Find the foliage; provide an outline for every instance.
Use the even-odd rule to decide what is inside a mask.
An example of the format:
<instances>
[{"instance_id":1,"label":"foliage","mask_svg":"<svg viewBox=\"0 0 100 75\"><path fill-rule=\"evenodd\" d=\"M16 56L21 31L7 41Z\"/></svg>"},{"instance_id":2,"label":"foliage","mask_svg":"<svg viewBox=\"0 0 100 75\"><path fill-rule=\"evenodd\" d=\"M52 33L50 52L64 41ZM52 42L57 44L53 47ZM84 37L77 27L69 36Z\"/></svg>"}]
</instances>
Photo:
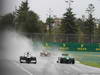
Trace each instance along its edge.
<instances>
[{"instance_id":1,"label":"foliage","mask_svg":"<svg viewBox=\"0 0 100 75\"><path fill-rule=\"evenodd\" d=\"M52 17L48 17L46 20L46 24L48 25L54 23L54 19Z\"/></svg>"},{"instance_id":2,"label":"foliage","mask_svg":"<svg viewBox=\"0 0 100 75\"><path fill-rule=\"evenodd\" d=\"M100 38L100 19L98 25L99 26L97 26L95 34L95 39L98 41L96 42L100 42L99 40Z\"/></svg>"},{"instance_id":3,"label":"foliage","mask_svg":"<svg viewBox=\"0 0 100 75\"><path fill-rule=\"evenodd\" d=\"M83 30L85 31L82 31L86 34L94 34L94 32L95 24L93 16L90 14L88 18L85 22L84 25L84 29Z\"/></svg>"},{"instance_id":4,"label":"foliage","mask_svg":"<svg viewBox=\"0 0 100 75\"><path fill-rule=\"evenodd\" d=\"M73 34L77 33L77 25L75 23L75 19L74 15L76 14L73 14L72 9L73 8L68 8L66 13L64 15L64 19L63 17L62 22L61 31L66 34Z\"/></svg>"},{"instance_id":5,"label":"foliage","mask_svg":"<svg viewBox=\"0 0 100 75\"><path fill-rule=\"evenodd\" d=\"M94 36L95 26L96 28L95 19L93 16L94 7L93 4L89 4L89 5L86 11L88 12L88 17L84 23L83 28L83 33L88 35L88 39L90 39L90 42Z\"/></svg>"},{"instance_id":6,"label":"foliage","mask_svg":"<svg viewBox=\"0 0 100 75\"><path fill-rule=\"evenodd\" d=\"M54 24L54 20L50 15L46 20L46 24L48 25L48 29L49 33L51 33L52 27L53 22Z\"/></svg>"},{"instance_id":7,"label":"foliage","mask_svg":"<svg viewBox=\"0 0 100 75\"><path fill-rule=\"evenodd\" d=\"M10 27L14 28L14 17L15 17L12 13L8 13L10 14L7 14L3 16L1 16L0 21L0 30L3 29Z\"/></svg>"},{"instance_id":8,"label":"foliage","mask_svg":"<svg viewBox=\"0 0 100 75\"><path fill-rule=\"evenodd\" d=\"M46 27L46 25L43 21L39 20L39 23L40 29L42 33L46 33L47 32Z\"/></svg>"},{"instance_id":9,"label":"foliage","mask_svg":"<svg viewBox=\"0 0 100 75\"><path fill-rule=\"evenodd\" d=\"M40 19L39 21L39 16L34 12L29 10L28 4L27 0L26 2L22 2L22 3L18 10L17 9L16 17L17 15L16 22L17 22L16 29L17 29L23 32L32 33L40 33L41 31L42 30L40 24L39 26Z\"/></svg>"}]
</instances>

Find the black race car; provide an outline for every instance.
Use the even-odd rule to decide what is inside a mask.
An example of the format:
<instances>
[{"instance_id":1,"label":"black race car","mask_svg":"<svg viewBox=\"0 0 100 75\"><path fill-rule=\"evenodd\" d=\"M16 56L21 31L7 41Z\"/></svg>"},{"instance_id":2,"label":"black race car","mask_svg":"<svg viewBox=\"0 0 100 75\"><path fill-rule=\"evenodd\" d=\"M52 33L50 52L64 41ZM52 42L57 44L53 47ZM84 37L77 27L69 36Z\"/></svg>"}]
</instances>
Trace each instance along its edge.
<instances>
[{"instance_id":1,"label":"black race car","mask_svg":"<svg viewBox=\"0 0 100 75\"><path fill-rule=\"evenodd\" d=\"M71 64L75 64L75 58L72 58L74 57L67 55L69 54L62 54L62 57L58 57L57 63L64 63Z\"/></svg>"},{"instance_id":2,"label":"black race car","mask_svg":"<svg viewBox=\"0 0 100 75\"><path fill-rule=\"evenodd\" d=\"M30 56L32 55L28 52L23 55L25 56L20 56L20 63L32 63L36 64L37 62L37 61L36 57Z\"/></svg>"}]
</instances>

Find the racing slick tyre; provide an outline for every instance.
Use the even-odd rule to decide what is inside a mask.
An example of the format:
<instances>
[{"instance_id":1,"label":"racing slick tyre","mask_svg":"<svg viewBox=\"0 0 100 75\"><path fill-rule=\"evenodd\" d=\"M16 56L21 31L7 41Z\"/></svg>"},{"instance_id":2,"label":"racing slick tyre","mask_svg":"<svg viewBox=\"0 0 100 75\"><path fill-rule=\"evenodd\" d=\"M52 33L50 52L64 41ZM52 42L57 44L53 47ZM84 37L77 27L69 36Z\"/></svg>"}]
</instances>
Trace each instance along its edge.
<instances>
[{"instance_id":1,"label":"racing slick tyre","mask_svg":"<svg viewBox=\"0 0 100 75\"><path fill-rule=\"evenodd\" d=\"M20 63L23 63L21 59L20 58Z\"/></svg>"},{"instance_id":2,"label":"racing slick tyre","mask_svg":"<svg viewBox=\"0 0 100 75\"><path fill-rule=\"evenodd\" d=\"M64 60L60 59L60 63L63 63L63 61Z\"/></svg>"},{"instance_id":3,"label":"racing slick tyre","mask_svg":"<svg viewBox=\"0 0 100 75\"><path fill-rule=\"evenodd\" d=\"M37 63L37 59L35 62L32 63L36 64Z\"/></svg>"},{"instance_id":4,"label":"racing slick tyre","mask_svg":"<svg viewBox=\"0 0 100 75\"><path fill-rule=\"evenodd\" d=\"M57 63L59 63L58 60Z\"/></svg>"},{"instance_id":5,"label":"racing slick tyre","mask_svg":"<svg viewBox=\"0 0 100 75\"><path fill-rule=\"evenodd\" d=\"M73 58L72 63L73 64L75 64L75 60Z\"/></svg>"},{"instance_id":6,"label":"racing slick tyre","mask_svg":"<svg viewBox=\"0 0 100 75\"><path fill-rule=\"evenodd\" d=\"M37 62L34 62L35 65Z\"/></svg>"}]
</instances>

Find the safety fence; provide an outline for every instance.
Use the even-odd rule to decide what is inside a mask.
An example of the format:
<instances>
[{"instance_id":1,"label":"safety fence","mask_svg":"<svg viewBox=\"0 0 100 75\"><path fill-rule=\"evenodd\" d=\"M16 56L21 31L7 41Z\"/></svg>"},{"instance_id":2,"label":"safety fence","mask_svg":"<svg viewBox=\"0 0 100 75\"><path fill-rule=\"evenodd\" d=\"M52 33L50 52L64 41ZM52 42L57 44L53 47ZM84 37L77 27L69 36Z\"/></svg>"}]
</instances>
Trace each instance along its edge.
<instances>
[{"instance_id":1,"label":"safety fence","mask_svg":"<svg viewBox=\"0 0 100 75\"><path fill-rule=\"evenodd\" d=\"M89 51L96 52L100 52L100 43L99 34L98 36L92 35L91 36L87 34L81 35L83 34L50 34L38 33L28 34L24 33L24 35L25 35L33 40L33 42L41 42L44 46L45 47L51 49L55 47L58 47L59 50L75 51Z\"/></svg>"},{"instance_id":2,"label":"safety fence","mask_svg":"<svg viewBox=\"0 0 100 75\"><path fill-rule=\"evenodd\" d=\"M22 33L25 35L32 38L32 39L37 41L41 41L45 42L43 41L50 42L73 42L86 43L99 43L100 41L100 35L95 35L83 34L85 35L81 34L54 34L40 33Z\"/></svg>"}]
</instances>

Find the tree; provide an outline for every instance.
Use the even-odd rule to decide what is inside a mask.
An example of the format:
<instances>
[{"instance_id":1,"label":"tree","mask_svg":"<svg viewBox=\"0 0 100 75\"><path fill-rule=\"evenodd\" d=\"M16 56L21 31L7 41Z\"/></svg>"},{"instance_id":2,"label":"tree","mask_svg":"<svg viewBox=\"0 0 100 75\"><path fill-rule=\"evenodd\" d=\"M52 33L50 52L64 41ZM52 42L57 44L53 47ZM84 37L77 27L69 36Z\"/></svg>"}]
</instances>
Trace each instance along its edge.
<instances>
[{"instance_id":1,"label":"tree","mask_svg":"<svg viewBox=\"0 0 100 75\"><path fill-rule=\"evenodd\" d=\"M100 19L97 19L97 23L96 24L97 26L95 31L96 31L95 35L96 33L95 40L95 41L99 43L100 41Z\"/></svg>"},{"instance_id":2,"label":"tree","mask_svg":"<svg viewBox=\"0 0 100 75\"><path fill-rule=\"evenodd\" d=\"M20 8L16 10L17 12L16 14L17 18L16 16L16 21L17 25L16 23L16 29L17 29L23 32L32 33L40 33L41 32L41 28L39 24L39 19L38 15L34 12L29 10L28 4L28 0L25 1L24 3L23 0L21 6L18 7Z\"/></svg>"},{"instance_id":3,"label":"tree","mask_svg":"<svg viewBox=\"0 0 100 75\"><path fill-rule=\"evenodd\" d=\"M39 28L40 28L39 25L38 18L39 18L36 13L32 12L34 11L29 11L27 17L26 21L23 27L23 31L31 33L37 33L41 32Z\"/></svg>"},{"instance_id":4,"label":"tree","mask_svg":"<svg viewBox=\"0 0 100 75\"><path fill-rule=\"evenodd\" d=\"M83 30L84 21L83 17L81 18L76 19L76 23L78 27L78 41L80 42L84 42L84 37L85 39L84 35Z\"/></svg>"},{"instance_id":5,"label":"tree","mask_svg":"<svg viewBox=\"0 0 100 75\"><path fill-rule=\"evenodd\" d=\"M14 20L15 16L11 13L5 15L0 17L0 30L2 30L8 28L14 28Z\"/></svg>"},{"instance_id":6,"label":"tree","mask_svg":"<svg viewBox=\"0 0 100 75\"><path fill-rule=\"evenodd\" d=\"M94 5L93 4L89 4L89 5L86 11L88 12L88 17L86 21L85 20L83 30L84 34L87 34L88 36L88 41L90 42L92 39L94 35L94 31L96 26L95 21L94 22L95 18L93 16L94 9Z\"/></svg>"},{"instance_id":7,"label":"tree","mask_svg":"<svg viewBox=\"0 0 100 75\"><path fill-rule=\"evenodd\" d=\"M48 26L48 30L50 34L52 30L52 24L54 23L54 19L50 16L46 19L46 23Z\"/></svg>"},{"instance_id":8,"label":"tree","mask_svg":"<svg viewBox=\"0 0 100 75\"><path fill-rule=\"evenodd\" d=\"M61 33L66 34L68 35L66 36L65 37L66 40L65 41L67 40L71 42L73 41L73 43L76 39L75 38L78 31L78 28L75 22L75 18L76 19L74 16L76 15L74 13L73 15L72 8L68 8L66 14L65 12L64 16L62 20L62 24L60 28L61 29ZM66 37L67 37L67 38L66 39Z\"/></svg>"},{"instance_id":9,"label":"tree","mask_svg":"<svg viewBox=\"0 0 100 75\"><path fill-rule=\"evenodd\" d=\"M41 29L42 34L43 33L46 33L47 32L46 28L46 24L41 20L39 21L39 25Z\"/></svg>"},{"instance_id":10,"label":"tree","mask_svg":"<svg viewBox=\"0 0 100 75\"><path fill-rule=\"evenodd\" d=\"M62 20L61 31L66 34L76 34L77 32L77 25L75 23L75 19L74 15L76 14L73 14L72 9L73 8L68 8L66 13L64 14L64 18Z\"/></svg>"}]
</instances>

